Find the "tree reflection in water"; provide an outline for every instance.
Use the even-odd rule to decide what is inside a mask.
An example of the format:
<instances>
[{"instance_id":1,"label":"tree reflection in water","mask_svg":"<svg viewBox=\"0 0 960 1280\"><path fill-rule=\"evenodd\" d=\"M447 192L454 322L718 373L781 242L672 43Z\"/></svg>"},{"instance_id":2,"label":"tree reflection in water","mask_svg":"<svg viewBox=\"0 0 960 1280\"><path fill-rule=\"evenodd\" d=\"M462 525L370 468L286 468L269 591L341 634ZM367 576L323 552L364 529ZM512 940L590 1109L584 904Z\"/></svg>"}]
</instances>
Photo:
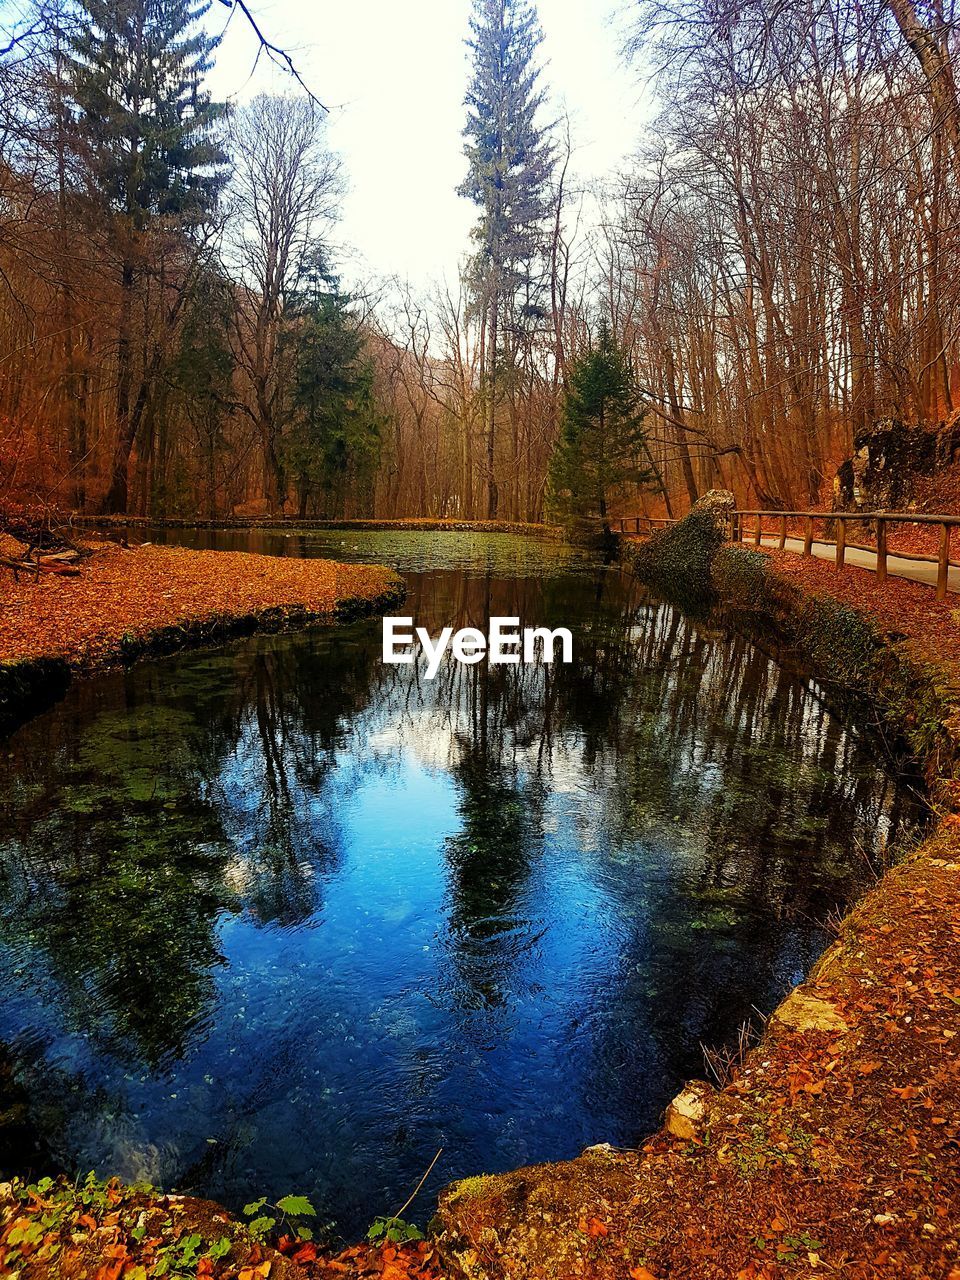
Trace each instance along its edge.
<instances>
[{"instance_id":1,"label":"tree reflection in water","mask_svg":"<svg viewBox=\"0 0 960 1280\"><path fill-rule=\"evenodd\" d=\"M433 1179L573 1154L587 1142L637 1140L684 1077L700 1071L700 1043L728 1040L754 1004L769 1009L826 943L816 921L860 892L869 864L919 813L915 799L806 687L742 639L694 624L614 571L475 543L472 565L410 574L407 611L426 627L484 625L495 614L575 631L572 666L444 666L432 682L416 667L381 665L379 624L248 641L221 651L186 655L73 689L63 704L21 730L7 746L9 768L0 783L0 1039L37 1136L65 1166L148 1176L239 1204L257 1194L309 1193L349 1232L401 1199L441 1143L450 1154Z\"/></svg>"}]
</instances>

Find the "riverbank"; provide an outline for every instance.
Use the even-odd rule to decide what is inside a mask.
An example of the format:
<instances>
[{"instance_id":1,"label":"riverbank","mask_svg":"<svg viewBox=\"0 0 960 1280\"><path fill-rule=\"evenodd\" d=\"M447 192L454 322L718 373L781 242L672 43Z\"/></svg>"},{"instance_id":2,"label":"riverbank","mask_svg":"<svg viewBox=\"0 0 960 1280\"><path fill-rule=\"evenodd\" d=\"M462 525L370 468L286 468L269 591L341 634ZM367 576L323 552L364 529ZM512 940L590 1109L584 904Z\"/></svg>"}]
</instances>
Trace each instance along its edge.
<instances>
[{"instance_id":1,"label":"riverbank","mask_svg":"<svg viewBox=\"0 0 960 1280\"><path fill-rule=\"evenodd\" d=\"M73 526L92 528L130 528L253 529L294 531L340 529L371 532L382 531L502 533L543 538L563 538L563 530L555 526L535 523L435 518L365 519L330 519L283 517L230 517L206 520L202 519L157 518L130 516L97 516L75 515L68 518Z\"/></svg>"},{"instance_id":2,"label":"riverbank","mask_svg":"<svg viewBox=\"0 0 960 1280\"><path fill-rule=\"evenodd\" d=\"M101 1183L91 1175L78 1181L44 1178L30 1184L18 1179L0 1183L0 1275L27 1280L145 1280L148 1276L228 1280L332 1280L345 1274L379 1276L386 1280L443 1280L435 1247L423 1239L391 1244L354 1246L337 1253L326 1252L314 1238L312 1206L303 1197L292 1195L270 1205L262 1200L248 1207L242 1223L214 1202L181 1195L167 1195L148 1185L125 1186L116 1179ZM279 1249L265 1242L269 1235L279 1236Z\"/></svg>"},{"instance_id":3,"label":"riverbank","mask_svg":"<svg viewBox=\"0 0 960 1280\"><path fill-rule=\"evenodd\" d=\"M905 752L921 766L934 804L948 812L960 806L960 793L955 780L960 771L960 621L951 600L939 602L929 587L895 578L881 585L871 571L849 567L839 573L825 562L785 552L724 546L714 558L712 575L721 616L742 632L779 651L816 681L833 707L879 734L892 757Z\"/></svg>"},{"instance_id":4,"label":"riverbank","mask_svg":"<svg viewBox=\"0 0 960 1280\"><path fill-rule=\"evenodd\" d=\"M936 834L889 872L837 930L837 939L808 978L768 1022L761 1043L745 1063L734 1063L725 1089L694 1091L674 1110L669 1124L636 1152L595 1149L577 1160L464 1180L442 1196L438 1244L443 1276L614 1279L816 1276L960 1277L957 1249L960 1076L957 1041L960 1030L960 849L952 807L954 670L933 660L933 631L923 651L901 632L843 600L792 581L766 556L729 547L713 565L729 624L768 637L831 689L838 704L848 688L860 699L858 715L898 730L924 760L930 780L940 784L941 823ZM438 1272L438 1255L428 1248L355 1249L332 1259L303 1259L297 1272L266 1247L252 1266L230 1253L194 1273L254 1280L257 1274L322 1276L383 1274L390 1280ZM16 1230L24 1201L0 1190L0 1241ZM146 1264L141 1243L128 1233L109 1247L124 1246L116 1276ZM193 1202L177 1202L179 1236L201 1234L201 1244L217 1243L192 1224ZM73 1273L36 1262L23 1280ZM108 1228L109 1210L93 1218L97 1231ZM74 1244L70 1230L49 1243Z\"/></svg>"},{"instance_id":5,"label":"riverbank","mask_svg":"<svg viewBox=\"0 0 960 1280\"><path fill-rule=\"evenodd\" d=\"M814 1276L960 1278L960 817L956 812L958 669L948 635L957 622L929 612L922 588L900 583L912 606L897 613L893 602L871 613L868 583L802 574L787 559L726 547L714 557L713 582L726 622L786 649L832 696L887 733L897 733L922 762L940 811L935 832L887 873L836 930L836 941L766 1023L760 1043L740 1062L735 1055L724 1089L697 1086L679 1097L664 1128L635 1153L595 1149L578 1159L455 1184L440 1203L444 1253L458 1276L559 1280L567 1276L689 1278Z\"/></svg>"},{"instance_id":6,"label":"riverbank","mask_svg":"<svg viewBox=\"0 0 960 1280\"><path fill-rule=\"evenodd\" d=\"M388 608L402 598L403 583L392 571L376 566L344 565L325 560L285 558L156 546L128 548L102 542L83 563L79 576L39 575L0 570L0 731L6 730L36 707L60 696L74 674L127 664L137 658L263 629L276 630L320 620L344 619Z\"/></svg>"}]
</instances>

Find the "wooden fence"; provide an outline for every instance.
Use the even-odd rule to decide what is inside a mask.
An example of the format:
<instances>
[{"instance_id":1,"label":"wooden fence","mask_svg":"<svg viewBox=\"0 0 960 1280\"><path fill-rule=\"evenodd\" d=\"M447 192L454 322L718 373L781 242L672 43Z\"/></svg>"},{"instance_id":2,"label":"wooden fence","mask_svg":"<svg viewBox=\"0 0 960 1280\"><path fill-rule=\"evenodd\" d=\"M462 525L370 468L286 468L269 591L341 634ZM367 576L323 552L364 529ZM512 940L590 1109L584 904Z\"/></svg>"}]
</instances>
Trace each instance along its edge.
<instances>
[{"instance_id":1,"label":"wooden fence","mask_svg":"<svg viewBox=\"0 0 960 1280\"><path fill-rule=\"evenodd\" d=\"M888 559L891 554L900 559L937 565L936 594L940 601L947 596L950 567L960 567L960 562L951 559L951 529L960 526L960 516L895 512L857 512L743 511L732 512L732 540L760 546L765 542L783 549L789 537L802 538L804 555L811 555L814 541L835 547L835 564L838 569L844 566L847 548L875 553L877 581L885 582L888 575ZM888 527L897 524L938 526L940 531L938 555L900 551L888 552ZM613 522L621 533L653 532L655 528L675 523L672 519L638 516L622 518ZM876 542L873 546L848 540L848 524L874 526ZM814 523L834 524L834 536L814 537ZM799 535L787 532L790 521L800 521L803 532Z\"/></svg>"}]
</instances>

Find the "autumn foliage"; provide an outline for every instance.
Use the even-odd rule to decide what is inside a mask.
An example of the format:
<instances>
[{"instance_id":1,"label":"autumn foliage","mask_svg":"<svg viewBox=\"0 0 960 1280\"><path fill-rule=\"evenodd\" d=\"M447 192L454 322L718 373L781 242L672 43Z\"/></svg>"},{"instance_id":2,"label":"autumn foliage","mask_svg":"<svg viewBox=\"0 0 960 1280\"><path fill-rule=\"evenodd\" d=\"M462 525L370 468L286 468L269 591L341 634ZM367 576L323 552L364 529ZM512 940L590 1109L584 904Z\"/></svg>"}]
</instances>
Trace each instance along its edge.
<instances>
[{"instance_id":1,"label":"autumn foliage","mask_svg":"<svg viewBox=\"0 0 960 1280\"><path fill-rule=\"evenodd\" d=\"M28 1185L20 1181L0 1184L0 1276L15 1275L25 1280L177 1280L338 1280L342 1277L371 1280L442 1280L442 1273L434 1245L426 1240L400 1245L358 1245L341 1250L292 1235L281 1235L276 1247L253 1234L214 1202L166 1194L149 1187L125 1186L114 1179L102 1184L92 1176L79 1181L45 1178Z\"/></svg>"},{"instance_id":2,"label":"autumn foliage","mask_svg":"<svg viewBox=\"0 0 960 1280\"><path fill-rule=\"evenodd\" d=\"M147 648L158 633L179 628L192 635L245 622L329 617L349 600L372 601L398 587L394 574L377 566L343 565L324 560L284 558L238 553L207 552L148 545L127 549L111 543L102 543L76 578L41 577L0 569L0 664L46 657L60 657L79 669L107 665L126 655Z\"/></svg>"}]
</instances>

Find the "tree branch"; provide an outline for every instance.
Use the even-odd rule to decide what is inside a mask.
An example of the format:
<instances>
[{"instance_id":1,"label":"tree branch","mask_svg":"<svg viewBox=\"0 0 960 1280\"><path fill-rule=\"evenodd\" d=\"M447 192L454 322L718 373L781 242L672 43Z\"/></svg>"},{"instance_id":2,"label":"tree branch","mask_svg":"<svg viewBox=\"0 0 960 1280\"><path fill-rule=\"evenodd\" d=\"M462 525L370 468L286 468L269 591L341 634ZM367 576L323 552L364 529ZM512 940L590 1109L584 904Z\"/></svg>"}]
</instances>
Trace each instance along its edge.
<instances>
[{"instance_id":1,"label":"tree branch","mask_svg":"<svg viewBox=\"0 0 960 1280\"><path fill-rule=\"evenodd\" d=\"M260 45L257 58L263 53L294 78L307 95L309 99L325 113L329 114L329 109L306 84L290 53L267 39L261 28L251 12L245 0L220 0L232 13L239 10L246 19Z\"/></svg>"}]
</instances>

